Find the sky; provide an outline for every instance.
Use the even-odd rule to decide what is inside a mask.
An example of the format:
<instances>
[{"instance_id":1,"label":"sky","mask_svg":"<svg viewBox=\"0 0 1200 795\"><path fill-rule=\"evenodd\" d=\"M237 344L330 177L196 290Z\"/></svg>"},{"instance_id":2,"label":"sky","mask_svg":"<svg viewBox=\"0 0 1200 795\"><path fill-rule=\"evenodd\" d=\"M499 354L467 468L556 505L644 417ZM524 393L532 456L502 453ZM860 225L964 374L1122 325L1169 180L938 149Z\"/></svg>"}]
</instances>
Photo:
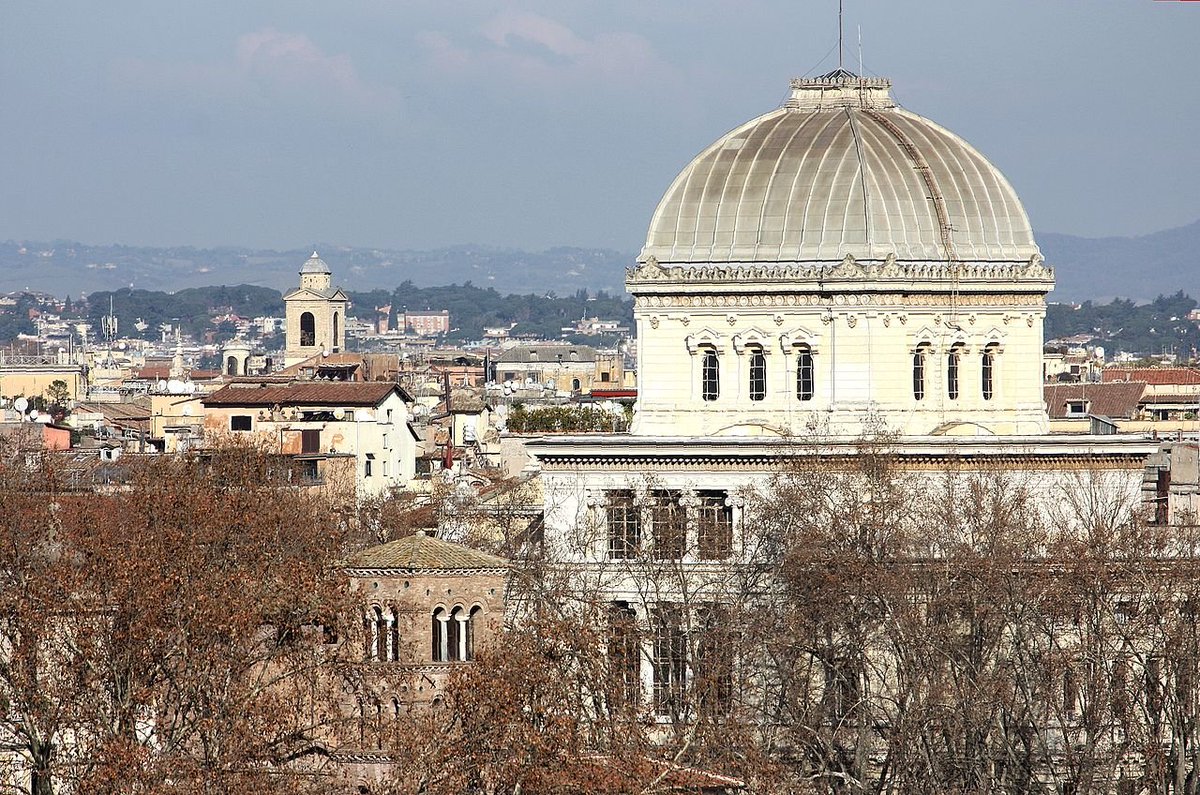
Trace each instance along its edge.
<instances>
[{"instance_id":1,"label":"sky","mask_svg":"<svg viewBox=\"0 0 1200 795\"><path fill-rule=\"evenodd\" d=\"M837 0L553 0L549 2L223 0L9 2L0 5L0 240L77 240L93 244L231 246L293 249L321 241L337 245L419 249L469 243L538 250L559 245L637 250L663 190L695 154L728 130L781 104L793 76L817 75L837 66ZM891 77L898 102L962 135L1002 170L1022 197L1035 229L1088 236L1139 235L1200 219L1200 34L1200 3L1157 0L921 0L845 0L845 65L863 73Z\"/></svg>"}]
</instances>

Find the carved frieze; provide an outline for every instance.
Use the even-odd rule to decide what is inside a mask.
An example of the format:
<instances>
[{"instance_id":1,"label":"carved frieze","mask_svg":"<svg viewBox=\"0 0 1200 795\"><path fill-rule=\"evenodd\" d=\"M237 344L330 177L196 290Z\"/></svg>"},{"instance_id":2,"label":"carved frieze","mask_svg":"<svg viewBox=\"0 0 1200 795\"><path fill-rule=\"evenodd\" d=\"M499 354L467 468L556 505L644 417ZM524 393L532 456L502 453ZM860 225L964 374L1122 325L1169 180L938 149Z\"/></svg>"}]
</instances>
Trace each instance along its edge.
<instances>
[{"instance_id":1,"label":"carved frieze","mask_svg":"<svg viewBox=\"0 0 1200 795\"><path fill-rule=\"evenodd\" d=\"M764 294L751 296L720 294L688 295L635 295L634 303L636 308L698 308L713 307L730 308L734 307L775 309L781 307L812 307L849 306L898 307L910 308L929 306L988 307L1041 307L1045 305L1044 297L1037 294L936 294L868 293L804 294L789 293L785 294Z\"/></svg>"}]
</instances>

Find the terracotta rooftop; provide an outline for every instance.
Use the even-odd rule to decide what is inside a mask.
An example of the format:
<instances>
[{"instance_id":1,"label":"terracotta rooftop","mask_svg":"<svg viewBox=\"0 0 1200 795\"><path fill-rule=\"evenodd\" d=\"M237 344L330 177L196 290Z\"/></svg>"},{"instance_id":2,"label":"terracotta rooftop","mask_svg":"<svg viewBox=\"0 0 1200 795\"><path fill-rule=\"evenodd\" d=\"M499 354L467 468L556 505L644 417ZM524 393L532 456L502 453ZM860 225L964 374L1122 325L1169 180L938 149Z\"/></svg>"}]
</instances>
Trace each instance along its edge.
<instances>
[{"instance_id":1,"label":"terracotta rooftop","mask_svg":"<svg viewBox=\"0 0 1200 795\"><path fill-rule=\"evenodd\" d=\"M1050 419L1060 419L1083 416L1078 414L1068 415L1067 408L1069 402L1086 401L1087 407L1084 414L1103 416L1113 419L1129 419L1135 415L1146 384L1139 381L1131 382L1116 381L1107 383L1068 383L1044 385L1044 397Z\"/></svg>"},{"instance_id":2,"label":"terracotta rooftop","mask_svg":"<svg viewBox=\"0 0 1200 795\"><path fill-rule=\"evenodd\" d=\"M1163 367L1117 368L1109 367L1102 370L1102 382L1137 381L1156 386L1167 385L1200 384L1200 370L1183 367Z\"/></svg>"},{"instance_id":3,"label":"terracotta rooftop","mask_svg":"<svg viewBox=\"0 0 1200 795\"><path fill-rule=\"evenodd\" d=\"M301 382L280 385L275 384L256 386L238 383L229 385L202 399L204 406L264 407L300 405L325 406L377 406L394 392L408 399L399 385L389 382Z\"/></svg>"},{"instance_id":4,"label":"terracotta rooftop","mask_svg":"<svg viewBox=\"0 0 1200 795\"><path fill-rule=\"evenodd\" d=\"M350 557L345 566L350 569L460 570L500 569L508 566L504 559L458 544L438 539L421 531L412 535L364 550Z\"/></svg>"}]
</instances>

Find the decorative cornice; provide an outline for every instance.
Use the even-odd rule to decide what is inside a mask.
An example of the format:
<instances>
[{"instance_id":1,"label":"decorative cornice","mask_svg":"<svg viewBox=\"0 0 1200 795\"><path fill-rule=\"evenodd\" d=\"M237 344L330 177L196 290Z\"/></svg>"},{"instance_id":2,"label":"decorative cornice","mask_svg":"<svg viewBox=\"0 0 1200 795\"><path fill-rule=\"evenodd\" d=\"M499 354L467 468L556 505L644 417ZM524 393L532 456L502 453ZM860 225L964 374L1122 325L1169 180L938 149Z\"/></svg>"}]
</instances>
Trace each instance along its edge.
<instances>
[{"instance_id":1,"label":"decorative cornice","mask_svg":"<svg viewBox=\"0 0 1200 795\"><path fill-rule=\"evenodd\" d=\"M819 307L836 308L873 307L896 307L913 308L925 306L994 307L1044 307L1044 296L1036 293L981 293L953 295L949 294L913 293L849 293L823 294L798 292L794 293L719 294L643 294L634 296L635 308L679 307L686 308L723 308L734 307L772 311L782 307Z\"/></svg>"},{"instance_id":2,"label":"decorative cornice","mask_svg":"<svg viewBox=\"0 0 1200 795\"><path fill-rule=\"evenodd\" d=\"M846 282L865 281L906 285L911 288L913 282L934 282L940 287L982 286L1001 281L1028 282L1032 286L1049 289L1055 279L1053 269L1045 265L1041 254L1035 254L1026 262L982 262L900 261L892 254L881 260L858 261L849 253L839 262L802 262L773 264L685 265L663 264L651 254L638 267L626 269L626 283L632 289L656 284L820 282Z\"/></svg>"}]
</instances>

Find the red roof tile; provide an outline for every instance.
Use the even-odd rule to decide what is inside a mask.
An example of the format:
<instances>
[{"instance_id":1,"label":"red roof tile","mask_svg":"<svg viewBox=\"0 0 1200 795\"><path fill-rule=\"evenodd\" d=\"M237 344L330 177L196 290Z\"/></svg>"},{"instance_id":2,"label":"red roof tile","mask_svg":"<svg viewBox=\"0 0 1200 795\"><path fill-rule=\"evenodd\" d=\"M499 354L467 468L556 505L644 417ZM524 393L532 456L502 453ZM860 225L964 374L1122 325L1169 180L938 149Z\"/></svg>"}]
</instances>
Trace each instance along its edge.
<instances>
[{"instance_id":1,"label":"red roof tile","mask_svg":"<svg viewBox=\"0 0 1200 795\"><path fill-rule=\"evenodd\" d=\"M386 382L293 382L285 385L249 386L241 384L231 384L202 399L204 406L266 407L292 405L335 406L377 406L394 392L408 399L398 384Z\"/></svg>"},{"instance_id":2,"label":"red roof tile","mask_svg":"<svg viewBox=\"0 0 1200 795\"><path fill-rule=\"evenodd\" d=\"M1116 419L1128 419L1134 416L1146 384L1142 382L1130 382L1119 381L1108 383L1078 383L1048 384L1044 385L1044 397L1050 419L1062 419L1067 417L1067 403L1083 400L1087 403L1086 413Z\"/></svg>"},{"instance_id":3,"label":"red roof tile","mask_svg":"<svg viewBox=\"0 0 1200 795\"><path fill-rule=\"evenodd\" d=\"M1200 370L1182 367L1163 367L1121 368L1107 367L1102 370L1102 382L1138 381L1157 386L1162 385L1200 384Z\"/></svg>"}]
</instances>

